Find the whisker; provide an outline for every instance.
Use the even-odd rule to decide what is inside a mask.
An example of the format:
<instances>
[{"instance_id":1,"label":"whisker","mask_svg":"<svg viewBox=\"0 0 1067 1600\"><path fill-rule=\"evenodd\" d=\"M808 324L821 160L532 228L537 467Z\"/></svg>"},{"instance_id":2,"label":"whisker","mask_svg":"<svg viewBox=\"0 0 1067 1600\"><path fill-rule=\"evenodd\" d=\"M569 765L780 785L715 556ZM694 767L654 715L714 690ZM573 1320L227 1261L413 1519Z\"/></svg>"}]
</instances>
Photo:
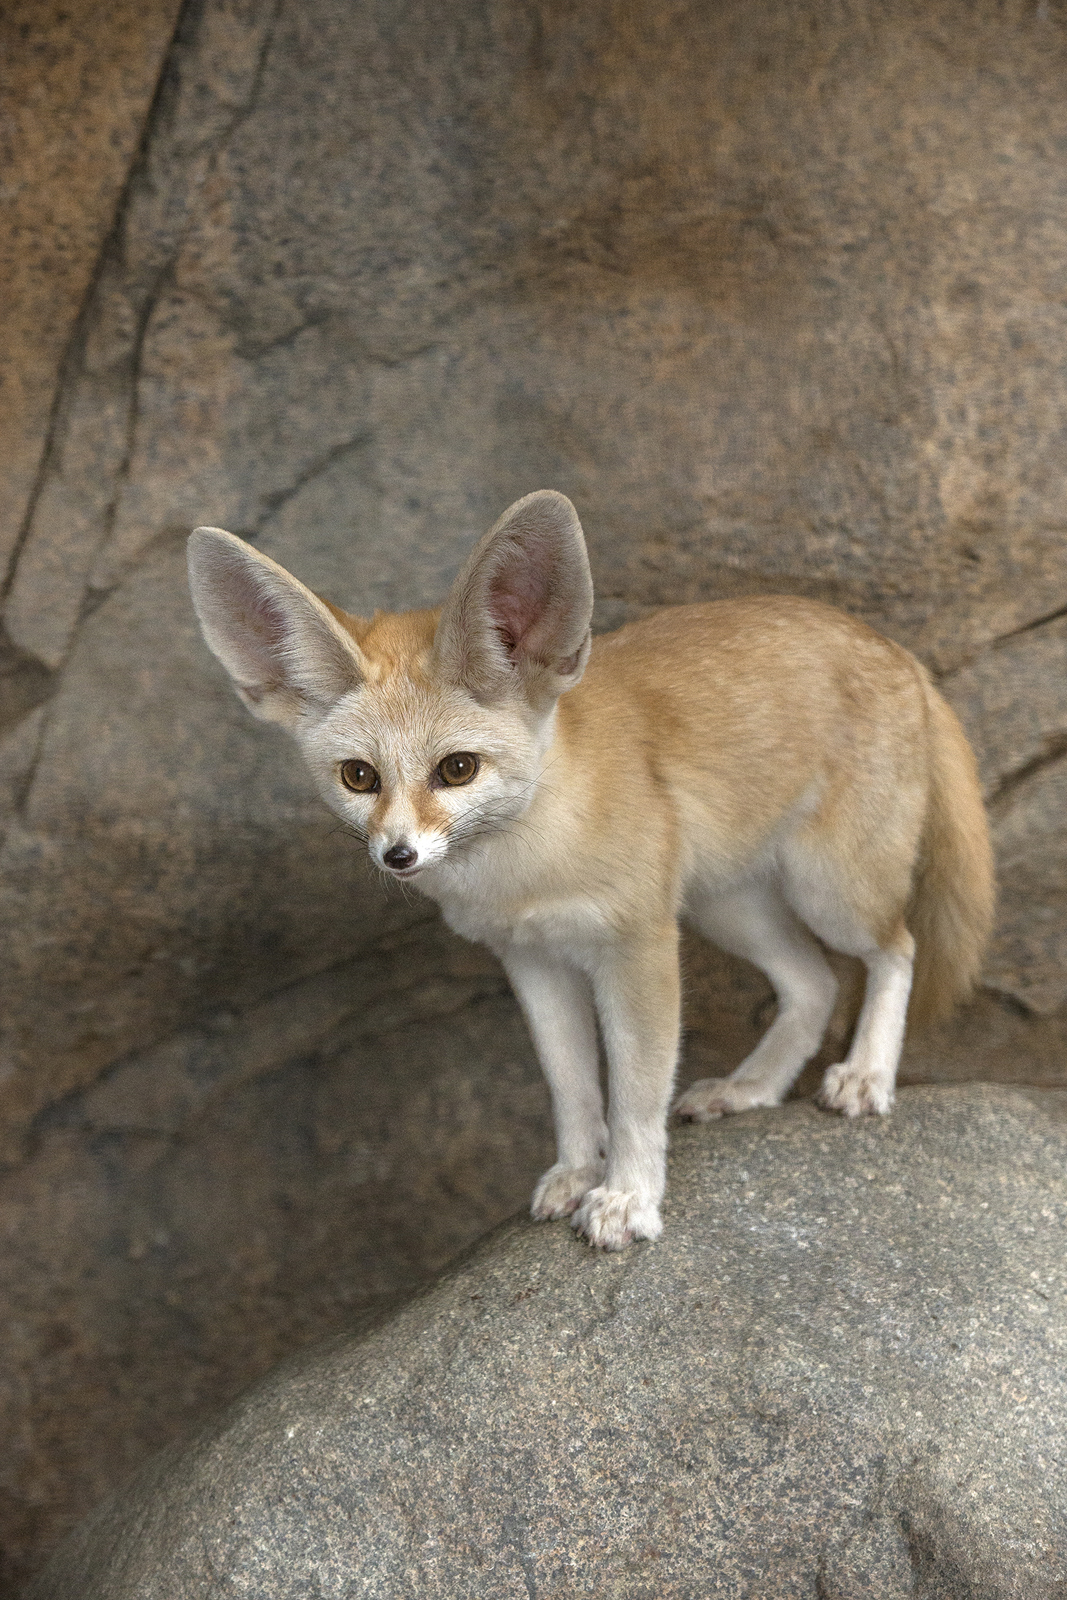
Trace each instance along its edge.
<instances>
[{"instance_id":1,"label":"whisker","mask_svg":"<svg viewBox=\"0 0 1067 1600\"><path fill-rule=\"evenodd\" d=\"M476 814L470 822L455 829L450 835L450 842L463 843L491 835L504 835L524 845L531 851L535 848L535 839L530 837L532 833L543 846L544 837L540 829L534 827L525 819L514 819L508 814L490 808Z\"/></svg>"},{"instance_id":2,"label":"whisker","mask_svg":"<svg viewBox=\"0 0 1067 1600\"><path fill-rule=\"evenodd\" d=\"M335 824L329 831L329 836L332 837L338 832L348 833L363 843L367 842L368 835L357 826L342 819Z\"/></svg>"}]
</instances>

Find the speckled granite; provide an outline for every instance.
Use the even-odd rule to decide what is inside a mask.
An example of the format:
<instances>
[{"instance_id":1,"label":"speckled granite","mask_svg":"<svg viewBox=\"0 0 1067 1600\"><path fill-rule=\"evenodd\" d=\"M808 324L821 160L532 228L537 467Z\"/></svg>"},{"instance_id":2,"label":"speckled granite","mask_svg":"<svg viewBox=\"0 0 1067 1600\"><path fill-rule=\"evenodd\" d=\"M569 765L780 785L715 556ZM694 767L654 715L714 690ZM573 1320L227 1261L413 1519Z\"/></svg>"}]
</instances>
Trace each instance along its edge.
<instances>
[{"instance_id":1,"label":"speckled granite","mask_svg":"<svg viewBox=\"0 0 1067 1600\"><path fill-rule=\"evenodd\" d=\"M442 1281L371 1334L338 1338L293 1358L236 1403L190 1447L164 1453L69 1540L30 1592L31 1600L205 1600L232 1595L331 1600L605 1596L662 1600L711 1596L982 1600L1060 1596L1067 1581L1067 1304L1064 1274L1067 1132L1062 1092L1039 1106L1018 1091L978 1087L907 1090L891 1120L846 1124L800 1104L675 1136L664 1240L608 1259L593 1254L560 1225L507 1224Z\"/></svg>"}]
</instances>

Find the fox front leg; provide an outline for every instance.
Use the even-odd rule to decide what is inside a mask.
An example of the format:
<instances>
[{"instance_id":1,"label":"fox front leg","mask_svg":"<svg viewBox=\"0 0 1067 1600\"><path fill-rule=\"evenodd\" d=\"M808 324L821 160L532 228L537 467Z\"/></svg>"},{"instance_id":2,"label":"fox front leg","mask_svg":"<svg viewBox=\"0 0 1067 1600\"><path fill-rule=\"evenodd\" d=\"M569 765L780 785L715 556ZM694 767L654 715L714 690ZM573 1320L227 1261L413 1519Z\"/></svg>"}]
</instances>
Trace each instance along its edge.
<instances>
[{"instance_id":1,"label":"fox front leg","mask_svg":"<svg viewBox=\"0 0 1067 1600\"><path fill-rule=\"evenodd\" d=\"M571 1223L593 1246L617 1251L636 1239L657 1239L662 1227L658 1206L665 1188L667 1118L678 1055L680 1020L680 991L677 926L643 930L641 936L610 948L595 972L594 988L609 1065L608 1160L603 1184L586 1193Z\"/></svg>"},{"instance_id":2,"label":"fox front leg","mask_svg":"<svg viewBox=\"0 0 1067 1600\"><path fill-rule=\"evenodd\" d=\"M586 1193L604 1179L607 1138L599 1080L596 1026L589 980L582 972L540 952L510 948L499 953L528 1024L551 1096L557 1145L557 1161L541 1177L532 1197L531 1212L536 1221L571 1216Z\"/></svg>"}]
</instances>

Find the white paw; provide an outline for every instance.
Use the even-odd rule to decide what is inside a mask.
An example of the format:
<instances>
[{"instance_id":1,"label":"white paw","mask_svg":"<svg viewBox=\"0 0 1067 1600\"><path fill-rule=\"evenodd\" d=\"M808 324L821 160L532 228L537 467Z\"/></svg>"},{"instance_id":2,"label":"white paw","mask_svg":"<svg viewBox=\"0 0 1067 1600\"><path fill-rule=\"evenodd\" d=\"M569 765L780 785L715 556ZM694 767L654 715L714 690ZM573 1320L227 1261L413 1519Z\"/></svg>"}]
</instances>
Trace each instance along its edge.
<instances>
[{"instance_id":1,"label":"white paw","mask_svg":"<svg viewBox=\"0 0 1067 1600\"><path fill-rule=\"evenodd\" d=\"M678 1099L673 1108L675 1114L684 1120L705 1122L721 1116L762 1106L776 1105L780 1102L757 1083L748 1083L730 1078L717 1079L709 1078L694 1083Z\"/></svg>"},{"instance_id":2,"label":"white paw","mask_svg":"<svg viewBox=\"0 0 1067 1600\"><path fill-rule=\"evenodd\" d=\"M543 1174L534 1191L531 1204L531 1215L536 1221L562 1218L573 1214L585 1194L601 1182L604 1172L603 1164L575 1168L557 1163Z\"/></svg>"},{"instance_id":3,"label":"white paw","mask_svg":"<svg viewBox=\"0 0 1067 1600\"><path fill-rule=\"evenodd\" d=\"M872 1071L848 1065L848 1061L828 1067L817 1100L822 1106L851 1118L866 1114L887 1114L894 1101L893 1085Z\"/></svg>"},{"instance_id":4,"label":"white paw","mask_svg":"<svg viewBox=\"0 0 1067 1600\"><path fill-rule=\"evenodd\" d=\"M595 1247L607 1250L620 1250L636 1239L657 1239L663 1228L657 1205L638 1193L598 1187L587 1192L572 1221L572 1227L585 1236L588 1242Z\"/></svg>"}]
</instances>

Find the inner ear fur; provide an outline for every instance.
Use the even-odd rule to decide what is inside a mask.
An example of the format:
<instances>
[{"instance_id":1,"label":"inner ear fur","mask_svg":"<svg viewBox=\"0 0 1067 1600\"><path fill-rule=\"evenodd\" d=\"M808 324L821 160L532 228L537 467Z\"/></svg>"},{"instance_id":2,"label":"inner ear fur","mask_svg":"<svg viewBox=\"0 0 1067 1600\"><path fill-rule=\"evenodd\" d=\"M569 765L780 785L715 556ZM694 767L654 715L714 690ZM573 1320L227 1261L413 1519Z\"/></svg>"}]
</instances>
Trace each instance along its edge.
<instances>
[{"instance_id":1,"label":"inner ear fur","mask_svg":"<svg viewBox=\"0 0 1067 1600\"><path fill-rule=\"evenodd\" d=\"M203 527L195 529L188 542L189 579L193 602L206 643L229 674L242 700L257 717L291 727L308 711L323 712L362 681L359 647L318 597L273 560L225 530Z\"/></svg>"},{"instance_id":2,"label":"inner ear fur","mask_svg":"<svg viewBox=\"0 0 1067 1600\"><path fill-rule=\"evenodd\" d=\"M534 701L550 700L578 681L588 658L593 589L584 537L575 508L563 493L545 490L532 493L515 502L474 548L454 584L442 612L433 650L440 670L481 699L491 699L518 686Z\"/></svg>"}]
</instances>

